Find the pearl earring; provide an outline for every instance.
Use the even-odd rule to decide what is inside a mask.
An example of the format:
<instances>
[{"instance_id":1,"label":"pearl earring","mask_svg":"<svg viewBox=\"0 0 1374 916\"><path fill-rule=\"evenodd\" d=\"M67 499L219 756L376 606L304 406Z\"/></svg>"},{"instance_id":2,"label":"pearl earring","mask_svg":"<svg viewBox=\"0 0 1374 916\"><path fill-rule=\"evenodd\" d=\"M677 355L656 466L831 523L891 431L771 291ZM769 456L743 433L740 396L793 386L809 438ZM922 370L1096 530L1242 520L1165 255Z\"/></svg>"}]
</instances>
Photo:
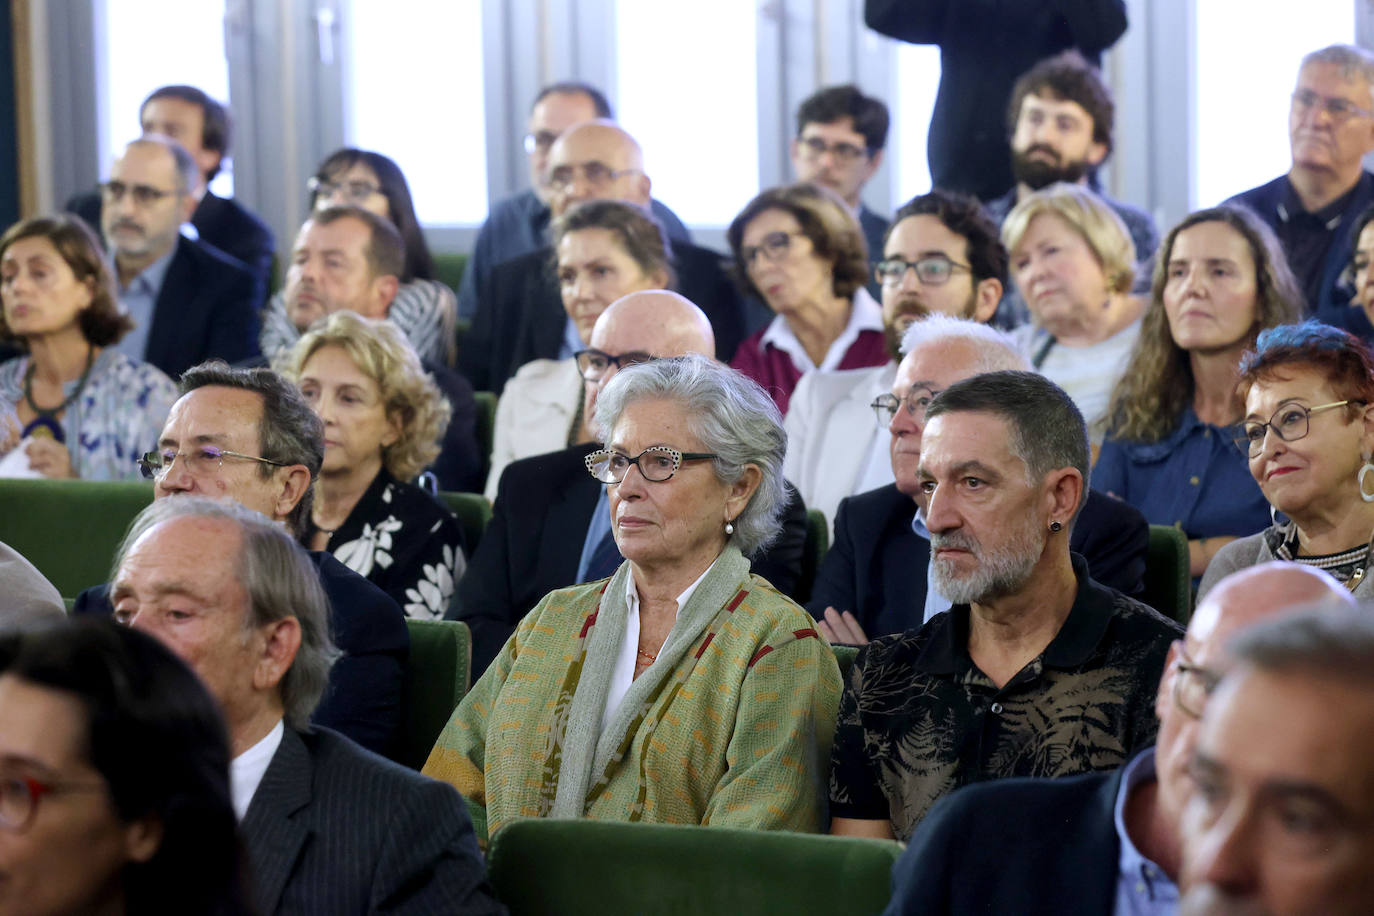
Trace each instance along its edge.
<instances>
[{"instance_id":1,"label":"pearl earring","mask_svg":"<svg viewBox=\"0 0 1374 916\"><path fill-rule=\"evenodd\" d=\"M732 522L727 521L724 527L725 534L728 536L733 535L735 530L734 526Z\"/></svg>"}]
</instances>

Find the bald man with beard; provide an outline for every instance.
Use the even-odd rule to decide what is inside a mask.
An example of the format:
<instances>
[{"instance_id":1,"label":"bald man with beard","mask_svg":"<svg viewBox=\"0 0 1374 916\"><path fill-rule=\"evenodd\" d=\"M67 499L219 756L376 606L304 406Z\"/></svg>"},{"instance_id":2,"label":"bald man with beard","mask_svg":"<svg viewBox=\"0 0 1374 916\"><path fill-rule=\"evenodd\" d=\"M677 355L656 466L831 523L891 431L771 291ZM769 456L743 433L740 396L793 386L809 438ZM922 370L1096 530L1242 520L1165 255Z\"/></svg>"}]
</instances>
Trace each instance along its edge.
<instances>
[{"instance_id":1,"label":"bald man with beard","mask_svg":"<svg viewBox=\"0 0 1374 916\"><path fill-rule=\"evenodd\" d=\"M459 583L448 617L465 621L473 632L472 676L475 681L499 651L523 616L552 590L606 576L621 560L614 547L605 490L586 471L583 458L602 446L595 442L512 462L501 475L491 520ZM620 369L641 361L695 354L714 357L716 346L711 323L703 311L681 295L663 289L633 293L612 303L596 320L589 347L601 357L587 375L584 390L584 415L594 418L598 394ZM754 561L754 570L786 594L796 585L805 535L805 508L794 490L789 489L789 501L779 539Z\"/></svg>"},{"instance_id":2,"label":"bald man with beard","mask_svg":"<svg viewBox=\"0 0 1374 916\"><path fill-rule=\"evenodd\" d=\"M548 246L496 266L480 287L472 326L462 343L458 366L478 390L499 392L521 366L534 359L564 359L572 356L574 351L556 274L554 249ZM611 120L599 119L575 125L560 136L550 152L547 181L551 214L557 220L572 204L590 200L617 200L649 208L652 186L638 141ZM721 254L677 240L671 242L670 260L677 279L677 291L699 306L712 326L716 355L727 361L745 335L744 307L738 290L725 273Z\"/></svg>"}]
</instances>

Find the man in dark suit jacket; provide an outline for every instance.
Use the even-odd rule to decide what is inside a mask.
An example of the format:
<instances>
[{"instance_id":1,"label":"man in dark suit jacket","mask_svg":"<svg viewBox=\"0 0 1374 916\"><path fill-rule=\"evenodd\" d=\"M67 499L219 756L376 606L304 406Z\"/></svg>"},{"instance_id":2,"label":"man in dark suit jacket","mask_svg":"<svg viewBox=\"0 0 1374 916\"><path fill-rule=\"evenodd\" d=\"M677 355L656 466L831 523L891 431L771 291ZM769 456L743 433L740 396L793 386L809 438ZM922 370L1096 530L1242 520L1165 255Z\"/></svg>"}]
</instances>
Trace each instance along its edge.
<instances>
[{"instance_id":1,"label":"man in dark suit jacket","mask_svg":"<svg viewBox=\"0 0 1374 916\"><path fill-rule=\"evenodd\" d=\"M157 136L133 141L114 165L104 189L103 233L114 260L120 305L134 320L135 328L116 346L128 356L150 362L174 378L193 365L213 357L238 362L258 353L258 307L262 293L250 272L243 265L207 244L181 236L179 228L195 203L190 191L198 173L190 155L178 143Z\"/></svg>"},{"instance_id":2,"label":"man in dark suit jacket","mask_svg":"<svg viewBox=\"0 0 1374 916\"><path fill-rule=\"evenodd\" d=\"M1196 743L1201 706L1226 665L1226 644L1237 631L1274 615L1323 600L1353 605L1353 598L1333 580L1311 567L1274 563L1249 568L1222 581L1199 606L1182 641L1173 643L1154 702L1159 724L1157 743L1114 771L1059 779L1006 779L965 787L941 799L919 824L904 855L893 870L893 897L884 915L1002 913L1090 916L1142 912L1175 912L1178 902L1180 812L1192 788L1188 770Z\"/></svg>"},{"instance_id":3,"label":"man in dark suit jacket","mask_svg":"<svg viewBox=\"0 0 1374 916\"><path fill-rule=\"evenodd\" d=\"M305 551L276 523L239 505L193 498L154 501L134 522L131 540L121 552L113 590L119 620L155 635L193 667L224 711L231 747L231 792L249 865L255 906L262 914L503 913L493 898L464 801L456 791L369 753L333 731L309 729L309 716L323 689L333 650L328 633L326 600Z\"/></svg>"},{"instance_id":4,"label":"man in dark suit jacket","mask_svg":"<svg viewBox=\"0 0 1374 916\"><path fill-rule=\"evenodd\" d=\"M190 219L200 240L220 250L246 266L263 292L269 287L275 244L271 231L261 219L233 199L218 197L207 186L220 171L223 159L228 154L231 137L231 122L226 108L197 88L183 85L171 85L157 88L145 100L140 110L140 124L144 134L158 134L178 141L196 162L202 176L192 192L200 199ZM74 195L64 208L80 216L98 233L101 226L101 194L97 191Z\"/></svg>"}]
</instances>

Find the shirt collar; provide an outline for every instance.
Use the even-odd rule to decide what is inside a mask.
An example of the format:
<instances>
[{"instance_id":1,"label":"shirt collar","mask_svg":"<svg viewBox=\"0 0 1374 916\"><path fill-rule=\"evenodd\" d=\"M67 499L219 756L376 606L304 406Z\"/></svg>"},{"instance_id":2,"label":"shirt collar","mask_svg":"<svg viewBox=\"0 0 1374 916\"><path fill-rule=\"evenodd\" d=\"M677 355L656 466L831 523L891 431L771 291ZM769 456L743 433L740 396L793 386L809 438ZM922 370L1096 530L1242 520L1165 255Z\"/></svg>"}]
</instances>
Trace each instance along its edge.
<instances>
[{"instance_id":1,"label":"shirt collar","mask_svg":"<svg viewBox=\"0 0 1374 916\"><path fill-rule=\"evenodd\" d=\"M1119 843L1118 875L1133 883L1145 880L1150 882L1152 899L1176 898L1178 893L1175 885L1159 865L1141 854L1131 839L1125 823L1125 806L1132 792L1138 787L1156 779L1155 748L1151 747L1138 754L1125 764L1114 806L1114 825Z\"/></svg>"},{"instance_id":2,"label":"shirt collar","mask_svg":"<svg viewBox=\"0 0 1374 916\"><path fill-rule=\"evenodd\" d=\"M258 742L234 758L230 765L231 795L233 806L239 821L243 819L254 795L284 736L284 723L279 719L275 726Z\"/></svg>"},{"instance_id":3,"label":"shirt collar","mask_svg":"<svg viewBox=\"0 0 1374 916\"><path fill-rule=\"evenodd\" d=\"M799 371L804 372L816 369L827 371L837 368L844 358L847 352L862 332L872 330L881 332L883 328L881 307L868 291L861 285L853 297L848 321L844 329L832 344L819 366L814 364L783 316L778 315L770 322L760 340L761 347L770 345L788 354Z\"/></svg>"},{"instance_id":4,"label":"shirt collar","mask_svg":"<svg viewBox=\"0 0 1374 916\"><path fill-rule=\"evenodd\" d=\"M1319 210L1310 212L1305 210L1289 178L1284 182L1279 202L1276 209L1281 221L1287 224L1294 215L1301 215L1323 224L1326 230L1333 231L1339 226L1340 221L1365 178L1365 174L1362 170L1360 178L1346 193Z\"/></svg>"},{"instance_id":5,"label":"shirt collar","mask_svg":"<svg viewBox=\"0 0 1374 916\"><path fill-rule=\"evenodd\" d=\"M120 295L132 292L143 293L155 298L160 290L171 261L180 243L180 235L167 253L149 265L132 279L128 287L119 289ZM112 250L110 256L110 266L114 276L118 278L118 271Z\"/></svg>"}]
</instances>

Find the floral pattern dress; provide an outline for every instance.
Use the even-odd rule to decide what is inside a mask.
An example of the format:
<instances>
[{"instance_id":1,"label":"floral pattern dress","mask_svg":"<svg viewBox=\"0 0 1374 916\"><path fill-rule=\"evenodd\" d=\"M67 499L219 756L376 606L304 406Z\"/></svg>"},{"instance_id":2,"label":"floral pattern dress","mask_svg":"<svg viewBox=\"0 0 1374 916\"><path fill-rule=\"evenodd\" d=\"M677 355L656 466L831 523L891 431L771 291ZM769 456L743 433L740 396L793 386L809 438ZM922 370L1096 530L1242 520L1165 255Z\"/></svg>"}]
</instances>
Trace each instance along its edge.
<instances>
[{"instance_id":1,"label":"floral pattern dress","mask_svg":"<svg viewBox=\"0 0 1374 916\"><path fill-rule=\"evenodd\" d=\"M408 617L436 619L443 618L466 563L461 528L455 516L429 494L413 484L399 482L383 468L341 526L331 536L326 548L335 558L382 589L400 605ZM308 545L318 531L312 524L301 540Z\"/></svg>"}]
</instances>

